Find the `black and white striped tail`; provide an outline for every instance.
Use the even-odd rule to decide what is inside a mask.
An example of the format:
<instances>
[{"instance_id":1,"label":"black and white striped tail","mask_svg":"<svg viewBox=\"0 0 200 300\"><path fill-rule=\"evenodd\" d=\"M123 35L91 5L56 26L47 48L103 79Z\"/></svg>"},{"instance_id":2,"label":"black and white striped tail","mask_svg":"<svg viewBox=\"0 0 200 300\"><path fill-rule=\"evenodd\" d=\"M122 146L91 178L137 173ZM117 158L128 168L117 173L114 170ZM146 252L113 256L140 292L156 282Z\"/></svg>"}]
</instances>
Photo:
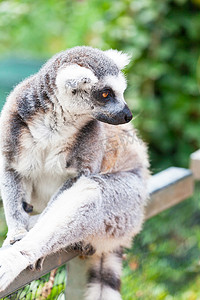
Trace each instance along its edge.
<instances>
[{"instance_id":1,"label":"black and white striped tail","mask_svg":"<svg viewBox=\"0 0 200 300\"><path fill-rule=\"evenodd\" d=\"M115 252L107 254L102 254L102 256L94 256L91 262L91 266L88 271L88 282L86 295L85 300L121 300L120 291L120 280L122 268L122 254L121 249L119 252Z\"/></svg>"}]
</instances>

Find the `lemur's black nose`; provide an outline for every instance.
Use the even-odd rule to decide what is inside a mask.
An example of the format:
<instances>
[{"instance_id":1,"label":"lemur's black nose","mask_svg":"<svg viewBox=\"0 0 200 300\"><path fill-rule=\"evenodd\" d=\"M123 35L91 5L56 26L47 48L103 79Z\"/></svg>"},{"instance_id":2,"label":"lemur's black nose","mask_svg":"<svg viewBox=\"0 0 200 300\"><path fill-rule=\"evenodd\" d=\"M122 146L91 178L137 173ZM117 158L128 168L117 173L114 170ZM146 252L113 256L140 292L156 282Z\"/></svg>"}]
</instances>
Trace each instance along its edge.
<instances>
[{"instance_id":1,"label":"lemur's black nose","mask_svg":"<svg viewBox=\"0 0 200 300\"><path fill-rule=\"evenodd\" d=\"M114 125L118 125L128 123L132 118L132 114L127 105L124 105L123 109L119 111L109 112L111 111L105 111L105 113L99 113L96 115L96 119L102 122L103 122Z\"/></svg>"},{"instance_id":2,"label":"lemur's black nose","mask_svg":"<svg viewBox=\"0 0 200 300\"><path fill-rule=\"evenodd\" d=\"M132 116L132 114L127 105L126 104L122 112L124 119L124 120L127 124L130 120L131 122Z\"/></svg>"}]
</instances>

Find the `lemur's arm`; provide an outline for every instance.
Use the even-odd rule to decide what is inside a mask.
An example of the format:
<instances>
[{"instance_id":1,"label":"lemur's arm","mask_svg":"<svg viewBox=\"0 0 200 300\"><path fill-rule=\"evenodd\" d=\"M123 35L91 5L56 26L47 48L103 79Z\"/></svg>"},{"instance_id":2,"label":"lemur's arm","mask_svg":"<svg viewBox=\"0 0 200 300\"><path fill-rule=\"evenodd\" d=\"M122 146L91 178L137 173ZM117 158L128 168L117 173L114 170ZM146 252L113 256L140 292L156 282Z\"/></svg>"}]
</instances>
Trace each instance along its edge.
<instances>
[{"instance_id":1,"label":"lemur's arm","mask_svg":"<svg viewBox=\"0 0 200 300\"><path fill-rule=\"evenodd\" d=\"M4 242L4 245L11 244L20 239L26 234L27 230L29 216L27 212L25 211L27 207L25 207L27 202L26 202L29 197L31 192L31 188L28 183L23 182L18 173L12 169L2 168L1 171L1 194L3 201L6 220L8 227L8 231L7 238Z\"/></svg>"},{"instance_id":2,"label":"lemur's arm","mask_svg":"<svg viewBox=\"0 0 200 300\"><path fill-rule=\"evenodd\" d=\"M128 240L140 230L143 219L143 210L147 198L146 183L141 174L138 170L134 172L119 172L114 174L96 175L92 175L88 177L82 176L75 182L71 188L62 191L58 196L44 212L35 225L22 240L14 244L11 248L1 252L0 259L0 290L4 288L25 268L40 258L58 250L80 241L91 244L100 253L103 239L103 248L111 250L121 245L124 246Z\"/></svg>"}]
</instances>

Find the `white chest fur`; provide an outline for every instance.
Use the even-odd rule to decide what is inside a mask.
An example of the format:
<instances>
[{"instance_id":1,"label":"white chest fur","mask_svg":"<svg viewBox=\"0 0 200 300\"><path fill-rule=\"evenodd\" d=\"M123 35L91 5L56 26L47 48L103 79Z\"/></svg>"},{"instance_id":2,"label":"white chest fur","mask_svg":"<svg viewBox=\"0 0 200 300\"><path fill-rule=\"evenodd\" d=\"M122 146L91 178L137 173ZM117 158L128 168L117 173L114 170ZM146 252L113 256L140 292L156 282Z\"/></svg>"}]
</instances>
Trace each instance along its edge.
<instances>
[{"instance_id":1,"label":"white chest fur","mask_svg":"<svg viewBox=\"0 0 200 300\"><path fill-rule=\"evenodd\" d=\"M76 176L76 170L72 168L66 168L66 163L73 148L75 140L79 131L85 124L85 120L81 119L75 125L69 122L56 124L55 129L53 127L51 118L47 116L46 119L42 116L29 124L29 131L25 132L20 142L22 151L21 151L17 161L13 165L16 171L31 182L32 186L32 192L31 201L38 212L44 209L51 197L68 178Z\"/></svg>"},{"instance_id":2,"label":"white chest fur","mask_svg":"<svg viewBox=\"0 0 200 300\"><path fill-rule=\"evenodd\" d=\"M75 141L80 129L86 124L87 120L85 117L81 117L72 123L71 116L66 120L64 120L60 113L56 112L56 115L52 113L46 114L41 114L34 119L28 124L29 130L24 132L20 140L20 146L21 150L18 161L15 164L15 169L24 176L33 178L40 177L42 173L64 176L68 171L66 169L66 163L67 157L72 150Z\"/></svg>"},{"instance_id":3,"label":"white chest fur","mask_svg":"<svg viewBox=\"0 0 200 300\"><path fill-rule=\"evenodd\" d=\"M18 160L15 164L15 169L21 174L26 177L32 178L41 177L41 174L56 174L62 176L66 173L66 160L69 153L73 146L73 141L69 137L60 135L56 133L55 135L51 137L48 141L41 137L34 141L29 134L25 134L23 138L22 146L22 150L19 156Z\"/></svg>"}]
</instances>

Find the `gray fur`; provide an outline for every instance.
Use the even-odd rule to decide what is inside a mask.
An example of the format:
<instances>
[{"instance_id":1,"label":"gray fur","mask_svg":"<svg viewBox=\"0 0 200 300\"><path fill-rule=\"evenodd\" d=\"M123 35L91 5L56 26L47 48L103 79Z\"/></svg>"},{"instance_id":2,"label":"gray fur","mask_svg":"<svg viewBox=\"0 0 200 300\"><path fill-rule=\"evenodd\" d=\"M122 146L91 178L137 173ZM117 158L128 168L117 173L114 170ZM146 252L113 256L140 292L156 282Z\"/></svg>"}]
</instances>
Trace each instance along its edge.
<instances>
[{"instance_id":1,"label":"gray fur","mask_svg":"<svg viewBox=\"0 0 200 300\"><path fill-rule=\"evenodd\" d=\"M109 265L110 252L116 252L121 247L129 246L132 237L140 231L144 216L144 208L147 197L148 162L145 145L138 139L131 142L122 143L123 139L130 136L132 129L128 124L117 126L109 125L127 123L126 115L130 117L129 110L123 99L124 84L123 77L116 63L102 51L88 47L76 47L56 55L45 64L40 71L17 86L8 98L0 119L1 125L0 140L1 186L6 218L8 225L8 235L5 244L22 239L11 247L9 251L1 252L0 261L0 291L4 288L27 266L36 263L38 259L66 247L81 244L85 250L90 244L92 257L95 261L102 262L102 256ZM100 281L102 288L99 299L105 299L103 290L103 286L109 286L115 295L119 287L119 272L112 274L112 267L101 263L100 274L92 266L95 273L95 281ZM71 64L80 67L81 76L67 73ZM33 213L42 213L31 226L33 218L27 213L33 209ZM110 92L108 99L104 99L102 92L106 87ZM88 295L86 299L90 300L92 294ZM137 133L133 132L134 138ZM115 280L111 281L112 275Z\"/></svg>"},{"instance_id":2,"label":"gray fur","mask_svg":"<svg viewBox=\"0 0 200 300\"><path fill-rule=\"evenodd\" d=\"M113 61L104 55L104 53L100 50L89 47L83 46L79 47L79 46L62 52L56 55L46 63L43 67L40 72L42 76L46 73L50 74L52 79L52 83L55 83L53 74L58 71L59 68L63 68L65 66L73 64L77 64L81 66L89 69L100 79L107 75L111 75L115 76L119 73L119 69Z\"/></svg>"}]
</instances>

